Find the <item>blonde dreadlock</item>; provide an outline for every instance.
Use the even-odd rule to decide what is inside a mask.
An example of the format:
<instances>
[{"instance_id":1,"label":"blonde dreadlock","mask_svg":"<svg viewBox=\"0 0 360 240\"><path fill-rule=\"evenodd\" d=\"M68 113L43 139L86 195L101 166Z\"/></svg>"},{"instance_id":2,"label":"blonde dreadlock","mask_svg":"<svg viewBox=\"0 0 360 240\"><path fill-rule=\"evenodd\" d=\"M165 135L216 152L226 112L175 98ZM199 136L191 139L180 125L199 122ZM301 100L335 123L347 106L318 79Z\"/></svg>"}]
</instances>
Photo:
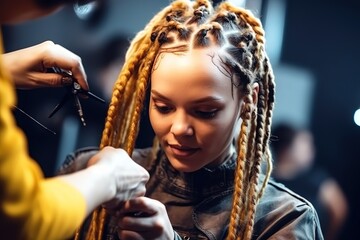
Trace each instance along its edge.
<instances>
[{"instance_id":1,"label":"blonde dreadlock","mask_svg":"<svg viewBox=\"0 0 360 240\"><path fill-rule=\"evenodd\" d=\"M166 44L176 41L185 42L189 45L184 51L192 46L194 48L204 48L214 43L228 53L221 59L230 72L233 83L244 95L244 104L241 116L243 120L240 130L237 145L238 154L234 185L233 202L227 239L251 239L254 221L256 206L263 193L271 172L272 167L271 156L268 143L269 142L271 121L274 104L274 98L275 84L271 66L265 51L265 42L264 31L260 22L250 11L236 7L226 2L221 3L214 11L210 1L198 0L194 2L187 0L178 0L158 13L148 24L145 29L136 35L127 51L125 64L114 86L113 93L107 116L100 147L110 146L124 148L131 156L138 131L139 121L151 73L157 57ZM91 222L86 239L93 240L99 240L103 238L104 226L107 222L107 216L104 210L100 208L93 212ZM268 168L265 179L260 189L258 191L260 164L263 159L267 161ZM252 96L252 85L256 81L259 85L257 106L255 108Z\"/></svg>"}]
</instances>

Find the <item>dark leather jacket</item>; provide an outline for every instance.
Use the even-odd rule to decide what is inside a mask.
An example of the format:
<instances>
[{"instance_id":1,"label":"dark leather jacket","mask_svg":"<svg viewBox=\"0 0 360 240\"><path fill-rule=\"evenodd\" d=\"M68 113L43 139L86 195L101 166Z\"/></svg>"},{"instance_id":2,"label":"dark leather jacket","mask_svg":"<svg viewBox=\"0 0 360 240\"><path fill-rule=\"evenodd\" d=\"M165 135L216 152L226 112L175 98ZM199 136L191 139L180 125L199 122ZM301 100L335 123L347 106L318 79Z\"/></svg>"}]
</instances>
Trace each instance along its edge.
<instances>
[{"instance_id":1,"label":"dark leather jacket","mask_svg":"<svg viewBox=\"0 0 360 240\"><path fill-rule=\"evenodd\" d=\"M181 173L174 169L163 154L159 153L156 163L149 162L150 149L134 150L133 159L149 170L151 177L148 183L146 196L160 201L166 206L168 215L176 234L175 239L226 239L227 232L232 203L234 172L236 158L235 154L231 156L221 165L213 169L204 168L192 173ZM323 239L317 214L312 205L306 200L280 184L270 180L256 210L256 214L252 239L284 239L288 240L297 239L309 240L314 239ZM85 149L68 156L63 168L59 173L71 172L81 169L85 166L87 159L94 153L93 149ZM117 227L110 222L107 226L107 239L118 239L110 232Z\"/></svg>"}]
</instances>

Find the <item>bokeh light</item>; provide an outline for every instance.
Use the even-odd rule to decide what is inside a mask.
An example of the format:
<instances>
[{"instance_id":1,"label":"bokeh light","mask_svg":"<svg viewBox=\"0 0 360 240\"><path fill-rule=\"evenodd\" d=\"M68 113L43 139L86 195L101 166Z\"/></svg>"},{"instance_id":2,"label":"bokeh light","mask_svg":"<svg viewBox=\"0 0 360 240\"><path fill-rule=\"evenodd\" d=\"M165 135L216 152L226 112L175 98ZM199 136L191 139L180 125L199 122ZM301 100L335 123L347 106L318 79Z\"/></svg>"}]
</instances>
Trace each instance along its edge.
<instances>
[{"instance_id":1,"label":"bokeh light","mask_svg":"<svg viewBox=\"0 0 360 240\"><path fill-rule=\"evenodd\" d=\"M357 126L360 126L360 108L356 110L354 114L354 121Z\"/></svg>"}]
</instances>

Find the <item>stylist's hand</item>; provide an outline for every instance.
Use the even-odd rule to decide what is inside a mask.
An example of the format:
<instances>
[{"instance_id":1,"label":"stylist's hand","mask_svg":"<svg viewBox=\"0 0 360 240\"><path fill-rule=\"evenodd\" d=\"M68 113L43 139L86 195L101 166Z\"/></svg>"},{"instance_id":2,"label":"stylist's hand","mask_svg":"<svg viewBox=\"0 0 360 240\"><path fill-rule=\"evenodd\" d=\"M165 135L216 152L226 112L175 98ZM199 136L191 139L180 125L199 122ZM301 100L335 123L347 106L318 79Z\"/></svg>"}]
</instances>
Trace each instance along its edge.
<instances>
[{"instance_id":1,"label":"stylist's hand","mask_svg":"<svg viewBox=\"0 0 360 240\"><path fill-rule=\"evenodd\" d=\"M124 201L145 195L145 185L149 178L149 173L143 168L132 160L124 149L116 149L112 147L105 147L99 152L90 159L87 166L92 166L103 167L105 172L109 173L112 178L114 179L113 184L113 195L105 205L105 207L114 208Z\"/></svg>"},{"instance_id":2,"label":"stylist's hand","mask_svg":"<svg viewBox=\"0 0 360 240\"><path fill-rule=\"evenodd\" d=\"M165 207L162 203L156 200L145 197L138 197L140 198L133 199L126 202L118 212L118 235L120 239L125 240L129 239L144 240L174 240L174 232Z\"/></svg>"},{"instance_id":3,"label":"stylist's hand","mask_svg":"<svg viewBox=\"0 0 360 240\"><path fill-rule=\"evenodd\" d=\"M57 67L71 72L73 77L81 86L85 90L89 90L84 69L80 57L61 46L50 41L47 41L34 46L11 52L2 55L4 67L10 74L17 88L25 89L29 89L43 87L57 87L62 86L62 78L65 76L55 73L47 73L46 70L53 67ZM70 81L67 79L63 79L63 81Z\"/></svg>"}]
</instances>

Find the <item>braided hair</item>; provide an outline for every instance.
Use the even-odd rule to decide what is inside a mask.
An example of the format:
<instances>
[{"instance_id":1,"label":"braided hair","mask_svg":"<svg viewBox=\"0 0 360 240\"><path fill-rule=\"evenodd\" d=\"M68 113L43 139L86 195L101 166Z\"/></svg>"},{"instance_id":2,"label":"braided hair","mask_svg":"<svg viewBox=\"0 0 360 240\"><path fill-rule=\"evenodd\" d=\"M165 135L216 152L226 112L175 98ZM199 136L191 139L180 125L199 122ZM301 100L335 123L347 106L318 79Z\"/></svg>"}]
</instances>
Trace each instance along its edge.
<instances>
[{"instance_id":1,"label":"braided hair","mask_svg":"<svg viewBox=\"0 0 360 240\"><path fill-rule=\"evenodd\" d=\"M214 9L211 2L207 0L176 0L153 17L146 27L135 36L126 54L125 63L114 86L113 93L109 107L103 132L100 147L110 146L124 148L131 156L139 129L140 116L144 104L151 74L159 54L163 51L167 51L166 46L173 43L178 46L175 51L187 51L192 48L204 48L214 45L218 46L224 53L221 60L228 70L233 86L243 95L244 103L241 113L242 120L236 146L238 153L234 185L232 208L227 239L251 239L254 223L256 206L264 191L272 169L272 163L269 147L269 141L272 115L274 104L275 84L271 65L265 51L265 34L260 21L248 10L234 6L227 2L222 2ZM104 209L100 207L93 212L87 239L96 240L102 239L105 226L108 218ZM260 164L263 160L268 164L265 179L259 189ZM254 82L259 85L258 99L256 104L252 98ZM155 156L158 149L158 144L154 144L153 155Z\"/></svg>"}]
</instances>

